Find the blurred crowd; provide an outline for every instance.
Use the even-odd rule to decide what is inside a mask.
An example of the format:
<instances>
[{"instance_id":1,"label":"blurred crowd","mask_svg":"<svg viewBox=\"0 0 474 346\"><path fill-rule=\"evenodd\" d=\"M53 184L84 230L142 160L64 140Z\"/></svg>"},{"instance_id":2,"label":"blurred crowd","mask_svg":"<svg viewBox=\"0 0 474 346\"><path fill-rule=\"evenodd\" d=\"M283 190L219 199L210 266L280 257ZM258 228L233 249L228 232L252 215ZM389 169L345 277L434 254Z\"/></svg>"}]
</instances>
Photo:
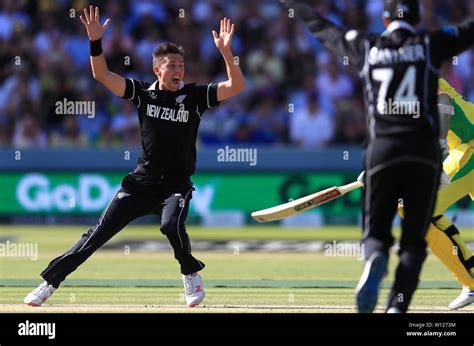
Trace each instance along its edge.
<instances>
[{"instance_id":1,"label":"blurred crowd","mask_svg":"<svg viewBox=\"0 0 474 346\"><path fill-rule=\"evenodd\" d=\"M235 22L236 30L232 46L246 78L248 88L244 93L207 112L203 117L199 134L200 145L228 143L247 143L285 146L318 147L335 144L360 144L364 139L366 129L362 88L357 74L342 63L341 59L331 55L298 23L288 18L288 14L277 0L256 1L252 0L109 0L95 2L100 6L102 22L110 17L111 23L102 40L105 55L110 70L124 76L151 82L155 79L152 69L152 50L161 43L171 41L183 46L185 50L186 82L206 83L226 80L225 66L212 38L211 29L217 30L220 18L229 17ZM92 78L89 62L89 41L79 16L90 1L52 0L2 0L0 11L0 146L21 148L34 147L74 148L90 146L104 148L137 147L141 144L136 111L132 104L113 95ZM381 19L383 0L319 0L313 2L320 12L338 24L363 31L382 32L384 28ZM423 27L431 29L460 22L469 17L474 17L474 0L423 0ZM443 75L455 88L469 99L474 101L474 55L471 50L443 68ZM93 118L83 114L59 115L56 109L57 102L65 99L72 101L95 101L95 114Z\"/></svg>"}]
</instances>

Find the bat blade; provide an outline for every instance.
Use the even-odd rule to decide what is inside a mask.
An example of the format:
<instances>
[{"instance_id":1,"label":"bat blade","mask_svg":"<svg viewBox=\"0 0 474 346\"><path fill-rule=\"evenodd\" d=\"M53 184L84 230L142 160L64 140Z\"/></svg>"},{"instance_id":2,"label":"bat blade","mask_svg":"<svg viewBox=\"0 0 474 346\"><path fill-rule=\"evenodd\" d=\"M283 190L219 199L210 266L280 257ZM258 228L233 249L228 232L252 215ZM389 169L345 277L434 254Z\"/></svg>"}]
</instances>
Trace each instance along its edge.
<instances>
[{"instance_id":1,"label":"bat blade","mask_svg":"<svg viewBox=\"0 0 474 346\"><path fill-rule=\"evenodd\" d=\"M357 181L356 182L340 187L333 187L301 198L290 202L254 212L250 215L258 222L267 222L279 220L292 216L311 209L337 198L338 198L349 192L362 186L361 182Z\"/></svg>"}]
</instances>

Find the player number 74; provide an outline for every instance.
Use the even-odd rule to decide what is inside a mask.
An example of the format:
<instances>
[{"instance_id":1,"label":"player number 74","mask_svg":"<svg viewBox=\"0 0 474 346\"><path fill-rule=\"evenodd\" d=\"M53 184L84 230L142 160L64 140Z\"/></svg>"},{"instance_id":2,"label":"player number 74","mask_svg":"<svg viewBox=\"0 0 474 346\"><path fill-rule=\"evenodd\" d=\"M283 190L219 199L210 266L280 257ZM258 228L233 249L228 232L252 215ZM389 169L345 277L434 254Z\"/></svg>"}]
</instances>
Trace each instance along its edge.
<instances>
[{"instance_id":1,"label":"player number 74","mask_svg":"<svg viewBox=\"0 0 474 346\"><path fill-rule=\"evenodd\" d=\"M327 189L298 199L293 201L251 213L252 217L259 222L267 222L279 220L295 215L313 208L340 197L353 190L363 187L363 178L364 172L362 172L355 182L339 187L335 186Z\"/></svg>"}]
</instances>

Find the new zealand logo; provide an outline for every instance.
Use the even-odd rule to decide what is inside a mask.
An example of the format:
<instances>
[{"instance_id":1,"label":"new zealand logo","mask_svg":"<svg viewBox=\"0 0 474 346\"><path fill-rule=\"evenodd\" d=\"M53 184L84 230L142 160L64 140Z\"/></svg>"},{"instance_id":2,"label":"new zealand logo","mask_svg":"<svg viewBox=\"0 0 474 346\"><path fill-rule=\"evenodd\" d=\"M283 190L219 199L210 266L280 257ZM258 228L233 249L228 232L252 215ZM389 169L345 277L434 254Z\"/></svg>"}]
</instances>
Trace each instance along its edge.
<instances>
[{"instance_id":1,"label":"new zealand logo","mask_svg":"<svg viewBox=\"0 0 474 346\"><path fill-rule=\"evenodd\" d=\"M176 103L182 103L184 99L185 99L187 95L179 95L181 96L176 97Z\"/></svg>"}]
</instances>

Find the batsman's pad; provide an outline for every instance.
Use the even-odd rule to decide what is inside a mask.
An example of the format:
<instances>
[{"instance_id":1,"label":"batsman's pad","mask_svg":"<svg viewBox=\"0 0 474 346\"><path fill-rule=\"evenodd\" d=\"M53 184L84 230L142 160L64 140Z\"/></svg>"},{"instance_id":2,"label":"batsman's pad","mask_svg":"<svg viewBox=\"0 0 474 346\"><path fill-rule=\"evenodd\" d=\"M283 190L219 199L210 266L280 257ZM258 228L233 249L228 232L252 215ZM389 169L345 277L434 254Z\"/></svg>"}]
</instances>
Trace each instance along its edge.
<instances>
[{"instance_id":1,"label":"batsman's pad","mask_svg":"<svg viewBox=\"0 0 474 346\"><path fill-rule=\"evenodd\" d=\"M446 267L450 270L453 275L463 286L467 287L471 290L474 290L474 279L471 273L474 270L473 268L474 262L469 267L467 263L463 263L464 259L468 259L469 262L473 262L474 258L469 250L460 236L459 232L455 232L449 237L442 229L448 230L449 228L457 230L451 222L446 217L442 216L437 218L437 220L430 224L426 237L427 244L430 249ZM404 216L404 211L402 206L399 206L398 212L402 219ZM471 268L471 271L467 269L466 267Z\"/></svg>"},{"instance_id":2,"label":"batsman's pad","mask_svg":"<svg viewBox=\"0 0 474 346\"><path fill-rule=\"evenodd\" d=\"M449 236L443 231L431 223L426 236L428 246L431 250L439 259L452 273L461 284L471 290L474 290L474 279L462 260L466 258L472 260L472 255L460 237L459 233Z\"/></svg>"}]
</instances>

